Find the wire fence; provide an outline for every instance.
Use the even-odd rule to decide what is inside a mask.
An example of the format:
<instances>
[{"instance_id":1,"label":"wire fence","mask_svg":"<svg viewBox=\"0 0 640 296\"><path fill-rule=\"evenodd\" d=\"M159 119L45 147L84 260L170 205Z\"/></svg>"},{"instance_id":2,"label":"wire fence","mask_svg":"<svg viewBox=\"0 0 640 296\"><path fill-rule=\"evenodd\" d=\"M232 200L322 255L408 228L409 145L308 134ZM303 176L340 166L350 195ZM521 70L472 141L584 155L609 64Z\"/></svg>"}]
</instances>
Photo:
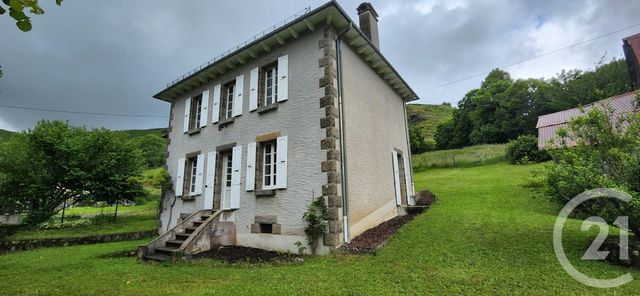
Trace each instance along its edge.
<instances>
[{"instance_id":1,"label":"wire fence","mask_svg":"<svg viewBox=\"0 0 640 296\"><path fill-rule=\"evenodd\" d=\"M192 75L214 63L224 58L234 52L277 30L296 20L301 17L306 15L311 11L311 7L309 6L289 17L267 28L241 43L227 50L210 60L202 64L196 68L186 73L174 80L167 84L167 88L168 88L176 84L182 80Z\"/></svg>"}]
</instances>

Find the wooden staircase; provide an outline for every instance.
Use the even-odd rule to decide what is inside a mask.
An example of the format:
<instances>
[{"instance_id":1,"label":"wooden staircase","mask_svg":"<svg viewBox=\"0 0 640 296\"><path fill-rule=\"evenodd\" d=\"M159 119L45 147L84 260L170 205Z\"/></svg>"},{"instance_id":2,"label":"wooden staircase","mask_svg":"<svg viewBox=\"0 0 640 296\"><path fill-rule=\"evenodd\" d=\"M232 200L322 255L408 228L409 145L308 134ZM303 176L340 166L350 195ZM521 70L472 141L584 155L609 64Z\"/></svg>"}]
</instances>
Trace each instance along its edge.
<instances>
[{"instance_id":1,"label":"wooden staircase","mask_svg":"<svg viewBox=\"0 0 640 296\"><path fill-rule=\"evenodd\" d=\"M210 246L210 239L213 234L213 230L220 214L221 210L214 212L210 210L202 210L194 213L179 223L172 229L164 234L155 239L147 245L138 247L138 259L144 261L172 262L180 259L186 255L190 255L209 250Z\"/></svg>"}]
</instances>

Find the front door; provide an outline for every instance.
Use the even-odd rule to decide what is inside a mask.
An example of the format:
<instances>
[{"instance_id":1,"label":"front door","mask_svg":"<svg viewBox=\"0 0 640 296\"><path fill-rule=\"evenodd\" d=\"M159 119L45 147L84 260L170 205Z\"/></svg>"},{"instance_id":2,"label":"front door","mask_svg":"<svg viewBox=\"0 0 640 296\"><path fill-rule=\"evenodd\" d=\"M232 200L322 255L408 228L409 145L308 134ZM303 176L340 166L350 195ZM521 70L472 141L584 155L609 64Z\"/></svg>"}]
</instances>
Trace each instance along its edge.
<instances>
[{"instance_id":1,"label":"front door","mask_svg":"<svg viewBox=\"0 0 640 296\"><path fill-rule=\"evenodd\" d=\"M230 207L231 182L232 176L232 153L225 153L222 158L222 162L221 195L221 199L222 209L229 209Z\"/></svg>"}]
</instances>

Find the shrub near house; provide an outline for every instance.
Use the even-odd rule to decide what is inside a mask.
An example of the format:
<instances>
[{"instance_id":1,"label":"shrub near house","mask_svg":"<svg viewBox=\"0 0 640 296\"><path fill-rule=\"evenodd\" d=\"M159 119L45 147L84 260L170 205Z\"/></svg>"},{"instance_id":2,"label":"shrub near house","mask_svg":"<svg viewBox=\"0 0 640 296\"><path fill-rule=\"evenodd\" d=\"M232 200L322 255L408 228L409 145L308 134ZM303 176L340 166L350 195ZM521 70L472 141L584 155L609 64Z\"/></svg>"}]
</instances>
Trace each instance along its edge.
<instances>
[{"instance_id":1,"label":"shrub near house","mask_svg":"<svg viewBox=\"0 0 640 296\"><path fill-rule=\"evenodd\" d=\"M597 188L613 188L628 193L632 196L632 201L628 203L622 202L605 197L593 199L580 205L575 212L579 217L600 216L610 224L619 216L629 216L629 223L630 229L636 236L640 236L640 166L640 113L631 113L612 119L610 115L611 110L603 110L596 108L588 112L586 116L577 117L570 124L570 131L577 144L575 147L550 150L555 163L548 163L526 186L539 196L549 198L559 203L564 204L582 192Z\"/></svg>"}]
</instances>

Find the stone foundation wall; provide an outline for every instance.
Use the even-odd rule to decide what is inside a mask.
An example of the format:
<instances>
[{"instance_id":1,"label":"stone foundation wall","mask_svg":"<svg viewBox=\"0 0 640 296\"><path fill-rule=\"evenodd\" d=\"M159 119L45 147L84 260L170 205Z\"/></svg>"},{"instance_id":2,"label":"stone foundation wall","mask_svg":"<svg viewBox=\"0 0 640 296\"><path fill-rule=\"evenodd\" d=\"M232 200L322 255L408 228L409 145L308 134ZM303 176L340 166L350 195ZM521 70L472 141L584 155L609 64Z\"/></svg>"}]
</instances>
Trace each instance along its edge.
<instances>
[{"instance_id":1,"label":"stone foundation wall","mask_svg":"<svg viewBox=\"0 0 640 296\"><path fill-rule=\"evenodd\" d=\"M0 254L9 252L34 249L46 247L67 246L73 245L90 244L113 242L119 241L136 240L157 235L157 231L155 230L150 231L126 233L101 235L87 237L67 238L45 239L19 240L0 240Z\"/></svg>"}]
</instances>

